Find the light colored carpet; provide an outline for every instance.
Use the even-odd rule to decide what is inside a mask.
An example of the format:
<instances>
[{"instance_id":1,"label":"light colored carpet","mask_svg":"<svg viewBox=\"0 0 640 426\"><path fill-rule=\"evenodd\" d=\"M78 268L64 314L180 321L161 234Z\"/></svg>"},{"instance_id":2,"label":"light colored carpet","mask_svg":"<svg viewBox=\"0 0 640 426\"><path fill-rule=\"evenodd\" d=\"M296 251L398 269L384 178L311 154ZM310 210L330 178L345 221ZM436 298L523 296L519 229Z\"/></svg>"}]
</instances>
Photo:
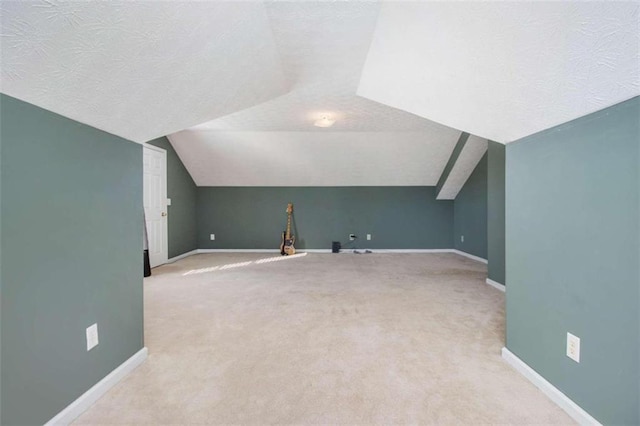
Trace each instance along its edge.
<instances>
[{"instance_id":1,"label":"light colored carpet","mask_svg":"<svg viewBox=\"0 0 640 426\"><path fill-rule=\"evenodd\" d=\"M77 420L77 424L224 424L410 424L571 424L573 420L501 359L500 351L504 343L504 293L485 284L486 266L452 253L435 254L315 254L264 263L253 262L270 254L201 254L155 269L152 277L145 280L145 343L151 354L146 362L110 391ZM224 268L220 266L246 262L250 264Z\"/></svg>"}]
</instances>

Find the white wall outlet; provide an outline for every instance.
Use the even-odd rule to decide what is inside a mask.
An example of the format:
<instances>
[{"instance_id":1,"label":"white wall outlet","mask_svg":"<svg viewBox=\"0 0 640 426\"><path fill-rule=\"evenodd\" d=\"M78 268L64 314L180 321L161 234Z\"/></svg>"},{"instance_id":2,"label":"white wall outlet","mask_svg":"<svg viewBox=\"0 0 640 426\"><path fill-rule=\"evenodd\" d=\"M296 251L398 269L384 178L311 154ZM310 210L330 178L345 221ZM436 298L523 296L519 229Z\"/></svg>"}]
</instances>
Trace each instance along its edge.
<instances>
[{"instance_id":1,"label":"white wall outlet","mask_svg":"<svg viewBox=\"0 0 640 426\"><path fill-rule=\"evenodd\" d=\"M211 241L215 240L215 234L210 234L210 240L213 240Z\"/></svg>"},{"instance_id":2,"label":"white wall outlet","mask_svg":"<svg viewBox=\"0 0 640 426\"><path fill-rule=\"evenodd\" d=\"M462 243L463 241L464 243L464 235L461 235L460 239Z\"/></svg>"},{"instance_id":3,"label":"white wall outlet","mask_svg":"<svg viewBox=\"0 0 640 426\"><path fill-rule=\"evenodd\" d=\"M366 234L366 238L367 240L371 240L372 238L372 234Z\"/></svg>"},{"instance_id":4,"label":"white wall outlet","mask_svg":"<svg viewBox=\"0 0 640 426\"><path fill-rule=\"evenodd\" d=\"M354 241L356 239L356 235L354 234L350 234L349 236L349 240L352 241Z\"/></svg>"},{"instance_id":5,"label":"white wall outlet","mask_svg":"<svg viewBox=\"0 0 640 426\"><path fill-rule=\"evenodd\" d=\"M580 361L580 338L568 332L567 331L567 336L566 355L570 358L579 363Z\"/></svg>"},{"instance_id":6,"label":"white wall outlet","mask_svg":"<svg viewBox=\"0 0 640 426\"><path fill-rule=\"evenodd\" d=\"M171 206L171 199L169 198L167 198L166 204L167 206Z\"/></svg>"},{"instance_id":7,"label":"white wall outlet","mask_svg":"<svg viewBox=\"0 0 640 426\"><path fill-rule=\"evenodd\" d=\"M93 348L98 345L99 341L98 336L98 330L97 323L96 323L87 328L86 331L87 351L89 351Z\"/></svg>"}]
</instances>

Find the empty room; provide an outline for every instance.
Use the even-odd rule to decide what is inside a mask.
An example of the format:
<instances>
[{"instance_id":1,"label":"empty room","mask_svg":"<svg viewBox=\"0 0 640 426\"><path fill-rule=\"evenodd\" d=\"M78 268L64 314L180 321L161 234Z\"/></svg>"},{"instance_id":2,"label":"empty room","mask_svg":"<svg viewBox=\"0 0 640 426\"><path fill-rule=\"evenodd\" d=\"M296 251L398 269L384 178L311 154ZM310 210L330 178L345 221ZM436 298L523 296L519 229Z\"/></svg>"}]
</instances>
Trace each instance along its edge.
<instances>
[{"instance_id":1,"label":"empty room","mask_svg":"<svg viewBox=\"0 0 640 426\"><path fill-rule=\"evenodd\" d=\"M640 425L640 2L330 1L0 1L0 425L267 424L573 424Z\"/></svg>"}]
</instances>

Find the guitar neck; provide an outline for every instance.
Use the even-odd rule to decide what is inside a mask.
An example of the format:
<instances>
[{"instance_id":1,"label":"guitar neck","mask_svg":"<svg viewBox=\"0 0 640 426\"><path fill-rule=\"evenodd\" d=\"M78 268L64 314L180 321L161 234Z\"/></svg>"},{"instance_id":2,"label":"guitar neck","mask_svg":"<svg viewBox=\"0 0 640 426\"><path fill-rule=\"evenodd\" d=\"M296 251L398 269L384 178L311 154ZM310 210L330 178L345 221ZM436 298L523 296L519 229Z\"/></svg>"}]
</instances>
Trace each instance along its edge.
<instances>
[{"instance_id":1,"label":"guitar neck","mask_svg":"<svg viewBox=\"0 0 640 426\"><path fill-rule=\"evenodd\" d=\"M287 222L286 235L286 239L290 239L291 237L291 215L292 214L288 213Z\"/></svg>"}]
</instances>

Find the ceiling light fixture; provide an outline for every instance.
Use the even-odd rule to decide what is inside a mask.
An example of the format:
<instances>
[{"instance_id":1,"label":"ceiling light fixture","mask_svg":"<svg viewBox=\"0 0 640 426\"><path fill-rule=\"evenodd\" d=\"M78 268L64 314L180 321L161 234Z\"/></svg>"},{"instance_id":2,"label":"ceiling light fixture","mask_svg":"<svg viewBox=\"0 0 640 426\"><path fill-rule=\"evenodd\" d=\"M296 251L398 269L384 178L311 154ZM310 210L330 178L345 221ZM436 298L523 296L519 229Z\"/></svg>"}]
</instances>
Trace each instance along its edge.
<instances>
[{"instance_id":1,"label":"ceiling light fixture","mask_svg":"<svg viewBox=\"0 0 640 426\"><path fill-rule=\"evenodd\" d=\"M335 120L328 117L329 116L323 115L320 119L315 121L314 124L315 126L324 128L332 126L335 122Z\"/></svg>"}]
</instances>

